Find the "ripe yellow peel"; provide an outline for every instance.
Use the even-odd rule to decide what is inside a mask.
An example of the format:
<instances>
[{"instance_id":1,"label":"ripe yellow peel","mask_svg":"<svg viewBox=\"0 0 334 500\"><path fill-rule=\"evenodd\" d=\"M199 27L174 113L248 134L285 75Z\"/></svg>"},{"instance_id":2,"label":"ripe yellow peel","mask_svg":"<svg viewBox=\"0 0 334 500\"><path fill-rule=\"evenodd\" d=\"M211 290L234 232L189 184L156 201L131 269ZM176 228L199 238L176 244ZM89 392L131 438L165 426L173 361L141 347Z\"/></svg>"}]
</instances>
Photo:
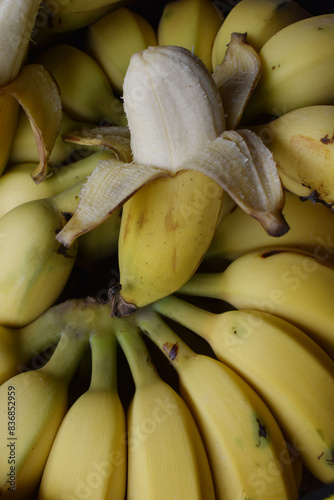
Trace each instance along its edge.
<instances>
[{"instance_id":1,"label":"ripe yellow peel","mask_svg":"<svg viewBox=\"0 0 334 500\"><path fill-rule=\"evenodd\" d=\"M62 115L62 110L59 90L53 78L43 66L36 64L31 64L24 67L16 79L0 89L1 94L5 93L9 94L18 101L28 116L35 138L40 160L38 165L32 173L32 175L36 183L41 182L47 174L48 158L59 134L61 125Z\"/></svg>"}]
</instances>

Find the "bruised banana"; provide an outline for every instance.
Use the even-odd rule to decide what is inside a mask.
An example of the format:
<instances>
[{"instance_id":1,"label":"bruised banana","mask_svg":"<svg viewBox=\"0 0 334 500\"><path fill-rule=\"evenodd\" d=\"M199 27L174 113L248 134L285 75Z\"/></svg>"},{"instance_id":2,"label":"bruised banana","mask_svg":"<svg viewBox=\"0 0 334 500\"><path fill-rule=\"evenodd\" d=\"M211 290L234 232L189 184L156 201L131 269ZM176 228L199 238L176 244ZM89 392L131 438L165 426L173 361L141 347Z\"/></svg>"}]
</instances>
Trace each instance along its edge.
<instances>
[{"instance_id":1,"label":"bruised banana","mask_svg":"<svg viewBox=\"0 0 334 500\"><path fill-rule=\"evenodd\" d=\"M133 163L120 162L111 169L109 162L100 162L83 187L78 207L73 216L57 236L58 240L68 247L80 235L101 223L116 209L123 205L119 242L120 285L110 290L112 315L123 316L176 290L191 277L202 260L210 244L220 215L223 191L227 191L242 208L259 220L269 233L278 236L285 233L289 228L282 214L284 194L272 155L254 133L246 130L224 131L225 125L223 107L218 88L212 77L198 57L182 47L170 46L156 46L133 55L125 78L124 91L124 105L129 125L133 158Z\"/></svg>"},{"instance_id":2,"label":"bruised banana","mask_svg":"<svg viewBox=\"0 0 334 500\"><path fill-rule=\"evenodd\" d=\"M65 43L58 43L44 50L34 61L45 66L55 79L60 89L63 109L72 119L83 122L96 124L104 122L106 124L127 126L121 101L115 96L106 75L98 63L86 52L72 45Z\"/></svg>"},{"instance_id":3,"label":"bruised banana","mask_svg":"<svg viewBox=\"0 0 334 500\"><path fill-rule=\"evenodd\" d=\"M333 176L334 154L334 105L313 105L293 110L277 118L271 122L252 127L274 155L280 177L285 188L299 196L334 207L334 183Z\"/></svg>"},{"instance_id":4,"label":"bruised banana","mask_svg":"<svg viewBox=\"0 0 334 500\"><path fill-rule=\"evenodd\" d=\"M157 31L158 45L175 45L183 47L191 51L201 59L211 73L212 71L212 48L216 35L224 20L224 17L215 3L211 0L180 0L170 2L165 5L159 21Z\"/></svg>"},{"instance_id":5,"label":"bruised banana","mask_svg":"<svg viewBox=\"0 0 334 500\"><path fill-rule=\"evenodd\" d=\"M92 500L100 500L110 498L117 500L124 500L126 485L127 457L126 453L126 423L124 410L117 389L116 339L111 330L110 316L98 310L98 317L94 322L94 330L89 337L92 359L92 370L89 388L72 404L61 423L50 451L39 487L38 500L57 500L61 498L79 498L86 497Z\"/></svg>"},{"instance_id":6,"label":"bruised banana","mask_svg":"<svg viewBox=\"0 0 334 500\"><path fill-rule=\"evenodd\" d=\"M118 319L116 325L116 334L130 367L135 385L135 391L127 412L128 474L127 499L145 500L166 499L182 500L187 497L196 500L213 500L215 496L212 477L206 452L199 431L187 405L175 390L160 378L138 329L126 319Z\"/></svg>"},{"instance_id":7,"label":"bruised banana","mask_svg":"<svg viewBox=\"0 0 334 500\"><path fill-rule=\"evenodd\" d=\"M266 500L297 499L298 495L288 449L280 428L268 407L251 386L239 375L225 364L209 356L196 353L174 333L158 315L149 307L137 310L134 315L139 326L159 348L175 368L179 377L180 394L190 408L200 431L207 452L214 483L216 498L220 500L234 500L238 498L253 498ZM262 480L264 476L271 478L268 482Z\"/></svg>"},{"instance_id":8,"label":"bruised banana","mask_svg":"<svg viewBox=\"0 0 334 500\"><path fill-rule=\"evenodd\" d=\"M262 64L262 72L261 77L245 109L243 119L244 123L253 118L264 113L275 116L280 116L295 109L313 105L329 105L334 104L333 79L333 67L329 62L334 58L334 13L305 18L282 29L274 35L264 44L259 53Z\"/></svg>"},{"instance_id":9,"label":"bruised banana","mask_svg":"<svg viewBox=\"0 0 334 500\"><path fill-rule=\"evenodd\" d=\"M188 328L205 339L210 345L218 359L226 363L248 381L261 396L270 408L278 422L286 438L309 471L322 482L330 483L334 481L334 464L332 460L334 449L334 362L311 338L298 328L285 320L271 314L256 310L238 310L228 311L218 314L207 311L173 296L169 296L155 303L153 307L156 311Z\"/></svg>"},{"instance_id":10,"label":"bruised banana","mask_svg":"<svg viewBox=\"0 0 334 500\"><path fill-rule=\"evenodd\" d=\"M265 42L281 29L288 25L310 16L311 15L294 0L283 1L279 0L241 0L233 6L216 35L212 49L212 63L213 69L222 62L232 33L247 33L247 38L248 42L257 52L261 49Z\"/></svg>"},{"instance_id":11,"label":"bruised banana","mask_svg":"<svg viewBox=\"0 0 334 500\"><path fill-rule=\"evenodd\" d=\"M228 265L224 271L213 273L197 273L178 291L182 294L216 298L227 302L238 309L256 309L274 314L296 325L311 337L334 359L334 350L332 293L334 285L334 266L327 262L308 252L286 247L270 247L266 249L251 251L239 257Z\"/></svg>"},{"instance_id":12,"label":"bruised banana","mask_svg":"<svg viewBox=\"0 0 334 500\"><path fill-rule=\"evenodd\" d=\"M286 190L285 197L284 214L290 225L290 230L278 240L280 245L308 251L321 258L334 264L334 212L320 203L314 203L310 200L305 200ZM277 247L277 239L269 236L255 220L243 211L225 194L222 210L223 214L210 246L204 258L207 263L214 259L223 259L232 260L250 251L262 248Z\"/></svg>"},{"instance_id":13,"label":"bruised banana","mask_svg":"<svg viewBox=\"0 0 334 500\"><path fill-rule=\"evenodd\" d=\"M103 17L97 21L91 24L87 30L84 41L85 49L89 54L91 54L105 72L110 82L113 89L118 95L122 95L124 78L132 55L151 46L157 45L157 38L154 30L151 24L141 15L125 7L121 7L103 16Z\"/></svg>"},{"instance_id":14,"label":"bruised banana","mask_svg":"<svg viewBox=\"0 0 334 500\"><path fill-rule=\"evenodd\" d=\"M5 499L9 498L21 500L32 498L39 484L48 455L57 431L67 409L68 401L68 387L88 344L87 337L79 335L77 331L75 335L66 332L62 334L54 352L51 357L42 368L21 373L9 379L0 388L0 405L8 411L2 411L0 417L0 496Z\"/></svg>"}]
</instances>

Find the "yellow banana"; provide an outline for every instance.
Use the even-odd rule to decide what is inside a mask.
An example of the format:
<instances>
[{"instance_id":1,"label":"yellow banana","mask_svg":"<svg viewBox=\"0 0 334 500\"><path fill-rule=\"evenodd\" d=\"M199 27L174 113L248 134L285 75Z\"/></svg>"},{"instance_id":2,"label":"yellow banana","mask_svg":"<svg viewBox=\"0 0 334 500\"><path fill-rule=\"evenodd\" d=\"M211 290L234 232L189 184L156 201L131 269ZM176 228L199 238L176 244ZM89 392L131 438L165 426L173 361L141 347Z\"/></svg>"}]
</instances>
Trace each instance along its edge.
<instances>
[{"instance_id":1,"label":"yellow banana","mask_svg":"<svg viewBox=\"0 0 334 500\"><path fill-rule=\"evenodd\" d=\"M133 159L132 163L114 162L112 169L109 162L101 162L84 185L77 210L56 239L68 247L76 237L100 223L123 204L119 243L120 285L110 291L112 314L121 316L171 293L185 283L198 267L212 239L220 213L223 190L227 190L243 209L257 218L270 234L282 234L289 228L281 213L284 202L283 189L271 154L254 133L246 130L224 131L224 114L218 87L200 59L185 48L173 46L157 46L133 55L125 78L124 103L129 123Z\"/></svg>"},{"instance_id":2,"label":"yellow banana","mask_svg":"<svg viewBox=\"0 0 334 500\"><path fill-rule=\"evenodd\" d=\"M44 181L37 185L30 176L35 164L31 163L25 163L8 166L5 172L0 178L0 217L19 205L29 201L52 197L69 188L80 181L84 181L88 175L90 175L99 161L115 158L114 153L109 150L101 150L103 151L93 153L88 156L66 165L49 167L48 176ZM77 154L81 154L78 149Z\"/></svg>"},{"instance_id":3,"label":"yellow banana","mask_svg":"<svg viewBox=\"0 0 334 500\"><path fill-rule=\"evenodd\" d=\"M198 429L188 407L174 389L160 378L142 338L135 325L122 321L116 319L116 334L130 366L135 385L135 392L128 409L127 418L128 466L127 499L146 500L174 500L187 498L202 500L213 500L215 496L213 482L205 449Z\"/></svg>"},{"instance_id":4,"label":"yellow banana","mask_svg":"<svg viewBox=\"0 0 334 500\"><path fill-rule=\"evenodd\" d=\"M62 13L83 12L91 10L92 6L92 0L63 0L59 2L59 12ZM115 6L119 6L127 2L123 0L94 0L94 8L100 8L111 5ZM47 4L48 0L46 0Z\"/></svg>"},{"instance_id":5,"label":"yellow banana","mask_svg":"<svg viewBox=\"0 0 334 500\"><path fill-rule=\"evenodd\" d=\"M6 213L0 220L0 235L1 239L0 254L1 269L0 278L0 324L15 328L24 326L34 320L50 306L54 303L62 291L68 279L74 265L78 247L77 242L70 250L63 248L56 239L56 234L63 226L78 202L78 197L82 182L78 183L52 197L35 200L21 204Z\"/></svg>"},{"instance_id":6,"label":"yellow banana","mask_svg":"<svg viewBox=\"0 0 334 500\"><path fill-rule=\"evenodd\" d=\"M307 335L300 329L283 319L268 313L256 310L234 310L221 313L213 313L170 295L154 304L155 310L188 328L205 339L210 345L218 359L224 362L246 379L261 396L270 408L278 422L286 438L301 458L303 463L311 473L321 481L328 483L334 481L334 465L332 461L334 437L334 361Z\"/></svg>"},{"instance_id":7,"label":"yellow banana","mask_svg":"<svg viewBox=\"0 0 334 500\"><path fill-rule=\"evenodd\" d=\"M132 55L151 46L157 45L157 38L154 30L151 24L141 15L125 7L121 7L103 16L100 20L91 24L87 30L84 42L86 51L91 54L105 72L111 84L113 89L118 95L122 95L124 78Z\"/></svg>"},{"instance_id":8,"label":"yellow banana","mask_svg":"<svg viewBox=\"0 0 334 500\"><path fill-rule=\"evenodd\" d=\"M39 0L3 0L0 5L0 65L1 69L0 82L0 88L14 80L18 75L27 55L30 39L40 2ZM18 102L9 93L0 93L0 106L1 110L0 119L0 175L6 167L11 146L15 133L19 108Z\"/></svg>"},{"instance_id":9,"label":"yellow banana","mask_svg":"<svg viewBox=\"0 0 334 500\"><path fill-rule=\"evenodd\" d=\"M262 64L262 72L261 77L245 109L243 120L245 122L258 115L265 114L280 116L292 110L311 105L329 105L334 104L333 80L332 65L328 63L334 58L334 14L324 14L303 19L287 26L275 34L264 44L259 53Z\"/></svg>"},{"instance_id":10,"label":"yellow banana","mask_svg":"<svg viewBox=\"0 0 334 500\"><path fill-rule=\"evenodd\" d=\"M310 200L302 200L296 195L286 190L285 197L284 214L290 225L290 230L278 240L280 245L308 251L334 264L334 212L319 203L315 204ZM243 211L225 194L223 205L223 214L205 258L207 262L214 259L222 260L224 259L233 260L241 255L250 251L265 247L277 247L277 239L269 236L257 222Z\"/></svg>"},{"instance_id":11,"label":"yellow banana","mask_svg":"<svg viewBox=\"0 0 334 500\"><path fill-rule=\"evenodd\" d=\"M157 31L158 41L159 45L175 45L184 47L198 56L204 63L210 72L212 72L212 48L216 35L224 20L224 17L215 3L210 0L177 0L166 4L159 21Z\"/></svg>"},{"instance_id":12,"label":"yellow banana","mask_svg":"<svg viewBox=\"0 0 334 500\"><path fill-rule=\"evenodd\" d=\"M63 333L51 357L42 368L21 373L7 380L0 388L1 421L0 430L0 490L1 498L10 498L22 500L31 498L36 491L53 441L67 408L68 400L68 386L77 368L88 342L85 336L80 336L77 331L75 335Z\"/></svg>"},{"instance_id":13,"label":"yellow banana","mask_svg":"<svg viewBox=\"0 0 334 500\"><path fill-rule=\"evenodd\" d=\"M156 313L148 308L136 310L135 316L140 327L159 348L174 366L179 376L180 393L190 409L198 425L208 456L214 483L216 498L220 500L233 500L237 498L276 499L297 499L298 495L288 450L280 428L268 407L251 386L233 370L218 360L206 355L196 353L170 329ZM263 481L265 474L270 479Z\"/></svg>"},{"instance_id":14,"label":"yellow banana","mask_svg":"<svg viewBox=\"0 0 334 500\"><path fill-rule=\"evenodd\" d=\"M286 247L270 247L266 249L251 251L239 257L228 265L224 271L215 273L197 273L178 291L184 294L216 298L227 302L238 309L255 309L272 313L289 321L299 327L313 338L334 359L333 313L332 308L332 292L334 285L334 266L308 252Z\"/></svg>"},{"instance_id":15,"label":"yellow banana","mask_svg":"<svg viewBox=\"0 0 334 500\"><path fill-rule=\"evenodd\" d=\"M333 175L334 153L334 105L315 105L295 109L276 119L271 122L252 127L272 152L276 161L279 174L283 184L288 190L302 197L309 197L314 201L323 202L334 207L334 186Z\"/></svg>"},{"instance_id":16,"label":"yellow banana","mask_svg":"<svg viewBox=\"0 0 334 500\"><path fill-rule=\"evenodd\" d=\"M62 101L63 109L72 119L83 122L98 124L126 125L126 121L121 101L115 97L109 82L104 72L98 63L86 52L72 45L64 43L58 43L45 50L37 57L35 61L45 66L54 77L60 89Z\"/></svg>"},{"instance_id":17,"label":"yellow banana","mask_svg":"<svg viewBox=\"0 0 334 500\"><path fill-rule=\"evenodd\" d=\"M222 62L231 37L232 33L247 33L247 41L257 52L261 49L265 42L281 29L288 25L310 16L310 15L303 7L293 0L284 1L278 0L241 0L235 4L226 17L215 38L212 50L212 63L213 69Z\"/></svg>"},{"instance_id":18,"label":"yellow banana","mask_svg":"<svg viewBox=\"0 0 334 500\"><path fill-rule=\"evenodd\" d=\"M117 385L116 350L116 339L112 332L109 311L97 310L97 316L94 323L94 331L89 338L91 347L92 361L92 370L90 386L71 406L62 421L51 448L41 480L38 497L39 500L57 500L63 498L80 498L84 497L97 500L107 499L124 500L126 484L127 459L126 450L126 430L125 413L118 394Z\"/></svg>"},{"instance_id":19,"label":"yellow banana","mask_svg":"<svg viewBox=\"0 0 334 500\"><path fill-rule=\"evenodd\" d=\"M32 35L32 39L37 49L39 49L49 44L55 43L64 33L71 35L78 30L86 27L96 21L116 7L117 3L107 5L87 10L75 10L71 12L62 12L64 4L56 3L52 0L47 0L42 3L37 17L36 18L34 28Z\"/></svg>"}]
</instances>

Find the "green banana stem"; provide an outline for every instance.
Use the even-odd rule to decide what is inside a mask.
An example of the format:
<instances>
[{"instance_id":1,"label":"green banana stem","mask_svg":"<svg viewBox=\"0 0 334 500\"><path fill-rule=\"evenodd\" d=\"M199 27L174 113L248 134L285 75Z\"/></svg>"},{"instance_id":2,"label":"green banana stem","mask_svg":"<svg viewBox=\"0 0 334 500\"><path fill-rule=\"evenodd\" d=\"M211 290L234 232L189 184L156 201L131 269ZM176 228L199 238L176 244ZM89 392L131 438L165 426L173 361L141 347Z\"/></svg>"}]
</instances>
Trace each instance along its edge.
<instances>
[{"instance_id":1,"label":"green banana stem","mask_svg":"<svg viewBox=\"0 0 334 500\"><path fill-rule=\"evenodd\" d=\"M47 362L40 370L42 370L50 375L55 377L66 385L70 382L79 366L79 365L85 354L89 345L89 340L87 335L72 334L71 332L63 331L61 333L60 339L51 357Z\"/></svg>"},{"instance_id":2,"label":"green banana stem","mask_svg":"<svg viewBox=\"0 0 334 500\"><path fill-rule=\"evenodd\" d=\"M151 307L139 309L135 314L136 321L140 328L157 346L161 351L173 365L179 365L184 361L195 356L196 355L192 349L169 327Z\"/></svg>"},{"instance_id":3,"label":"green banana stem","mask_svg":"<svg viewBox=\"0 0 334 500\"><path fill-rule=\"evenodd\" d=\"M211 298L218 298L224 301L224 283L223 285L224 277L224 272L218 272L216 273L195 273L191 279L182 287L178 291L178 293L194 296L199 296Z\"/></svg>"},{"instance_id":4,"label":"green banana stem","mask_svg":"<svg viewBox=\"0 0 334 500\"><path fill-rule=\"evenodd\" d=\"M111 330L111 325L108 329L102 328L98 329L97 333L92 334L89 339L91 347L92 357L92 371L90 387L89 389L96 392L117 392L116 347L117 345L115 336Z\"/></svg>"},{"instance_id":5,"label":"green banana stem","mask_svg":"<svg viewBox=\"0 0 334 500\"><path fill-rule=\"evenodd\" d=\"M181 324L202 337L206 339L209 339L211 328L215 321L217 315L209 311L203 309L172 295L158 301L153 304L154 310L163 315Z\"/></svg>"},{"instance_id":6,"label":"green banana stem","mask_svg":"<svg viewBox=\"0 0 334 500\"><path fill-rule=\"evenodd\" d=\"M130 368L136 387L143 386L150 383L158 377L158 374L151 359L149 352L139 331L136 325L127 319L121 318L117 320L116 331L115 331L117 339L123 350L130 367Z\"/></svg>"}]
</instances>

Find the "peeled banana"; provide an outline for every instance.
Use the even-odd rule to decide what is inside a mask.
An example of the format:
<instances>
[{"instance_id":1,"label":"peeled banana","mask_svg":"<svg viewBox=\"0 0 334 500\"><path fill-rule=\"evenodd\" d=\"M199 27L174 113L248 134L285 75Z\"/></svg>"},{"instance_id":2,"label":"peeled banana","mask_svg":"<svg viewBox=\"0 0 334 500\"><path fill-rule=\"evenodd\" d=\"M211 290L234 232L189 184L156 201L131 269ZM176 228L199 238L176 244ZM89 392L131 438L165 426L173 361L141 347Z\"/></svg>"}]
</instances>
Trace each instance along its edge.
<instances>
[{"instance_id":1,"label":"peeled banana","mask_svg":"<svg viewBox=\"0 0 334 500\"><path fill-rule=\"evenodd\" d=\"M334 266L308 252L286 247L269 247L248 252L230 263L224 271L215 273L197 273L178 291L184 294L216 298L227 302L238 309L256 309L274 314L287 320L299 327L313 338L333 359L334 357L333 315L332 308L332 292L334 285Z\"/></svg>"},{"instance_id":2,"label":"peeled banana","mask_svg":"<svg viewBox=\"0 0 334 500\"><path fill-rule=\"evenodd\" d=\"M334 212L321 204L308 200L302 200L296 194L286 191L285 195L284 214L290 225L290 230L279 238L280 245L305 250L329 262L334 263ZM252 250L277 246L277 239L267 234L255 220L243 211L225 194L222 211L223 213L211 244L205 256L205 261L216 259L225 259L232 260Z\"/></svg>"},{"instance_id":3,"label":"peeled banana","mask_svg":"<svg viewBox=\"0 0 334 500\"><path fill-rule=\"evenodd\" d=\"M287 231L289 227L282 214L284 199L281 183L271 154L255 134L246 130L224 131L225 121L218 87L200 59L184 48L173 46L157 46L133 55L125 78L124 103L130 130L133 163L114 163L114 168L107 162L100 162L83 187L78 208L71 219L57 236L57 240L68 246L79 236L101 222L123 203L119 245L120 285L111 290L112 314L122 316L129 314L137 307L143 306L173 292L193 274L201 261L212 239L220 213L223 190L227 190L242 208L259 220L268 232L277 236Z\"/></svg>"},{"instance_id":4,"label":"peeled banana","mask_svg":"<svg viewBox=\"0 0 334 500\"><path fill-rule=\"evenodd\" d=\"M117 391L116 338L112 333L109 315L103 313L103 308L97 311L98 317L94 324L94 330L89 337L92 357L92 370L90 386L71 406L62 421L51 448L41 480L38 497L39 500L57 500L61 498L80 498L84 497L97 500L112 498L116 500L124 500L126 484L127 457L126 452L126 426L124 410Z\"/></svg>"},{"instance_id":5,"label":"peeled banana","mask_svg":"<svg viewBox=\"0 0 334 500\"><path fill-rule=\"evenodd\" d=\"M94 58L98 62L105 72L110 82L113 89L118 95L122 95L124 78L132 55L151 46L157 45L157 39L154 28L143 16L124 6L114 10L89 26L85 38L85 48ZM127 33L126 37L123 35Z\"/></svg>"},{"instance_id":6,"label":"peeled banana","mask_svg":"<svg viewBox=\"0 0 334 500\"><path fill-rule=\"evenodd\" d=\"M154 304L154 309L165 316L187 327L208 341L218 359L226 363L248 381L261 396L270 408L278 422L286 438L301 458L303 463L313 475L323 482L329 483L334 481L334 466L330 464L333 451L334 391L334 361L304 332L285 320L271 314L257 310L234 310L221 313L213 313L170 295Z\"/></svg>"},{"instance_id":7,"label":"peeled banana","mask_svg":"<svg viewBox=\"0 0 334 500\"><path fill-rule=\"evenodd\" d=\"M268 115L279 116L298 108L314 105L329 105L334 104L333 79L333 67L329 62L334 58L334 14L324 14L303 19L285 27L272 36L263 46L259 53L262 64L262 72L261 77L245 109L243 120L244 124L251 119L264 113Z\"/></svg>"},{"instance_id":8,"label":"peeled banana","mask_svg":"<svg viewBox=\"0 0 334 500\"><path fill-rule=\"evenodd\" d=\"M127 488L127 499L145 500L166 499L181 500L185 498L213 500L215 496L213 482L205 449L198 429L188 407L174 389L160 378L149 353L135 325L123 319L116 322L116 335L130 366L135 385L135 391L127 412L128 473Z\"/></svg>"},{"instance_id":9,"label":"peeled banana","mask_svg":"<svg viewBox=\"0 0 334 500\"><path fill-rule=\"evenodd\" d=\"M273 153L281 180L285 188L299 196L311 199L315 202L324 203L332 207L334 206L334 184L333 175L334 153L334 105L315 105L297 108L269 122L257 126L253 128Z\"/></svg>"},{"instance_id":10,"label":"peeled banana","mask_svg":"<svg viewBox=\"0 0 334 500\"><path fill-rule=\"evenodd\" d=\"M297 491L288 450L282 433L272 414L264 402L251 386L231 368L214 358L201 354L197 354L175 334L159 316L148 308L143 308L135 312L139 326L160 349L176 369L179 377L180 393L192 412L201 433L208 456L214 483L216 498L220 500L233 500L237 498L278 499L297 499ZM262 478L266 470L268 481Z\"/></svg>"},{"instance_id":11,"label":"peeled banana","mask_svg":"<svg viewBox=\"0 0 334 500\"><path fill-rule=\"evenodd\" d=\"M97 124L102 123L116 125L125 125L127 124L124 114L122 103L114 94L110 84L104 72L98 63L86 52L72 45L65 43L58 43L45 50L34 60L46 67L54 77L60 89L63 109L73 120L89 123Z\"/></svg>"},{"instance_id":12,"label":"peeled banana","mask_svg":"<svg viewBox=\"0 0 334 500\"><path fill-rule=\"evenodd\" d=\"M231 37L232 33L247 33L247 41L258 53L266 41L283 28L288 25L310 16L310 14L294 0L290 0L282 2L281 0L241 0L235 4L226 17L215 38L212 50L212 65L213 69L222 62Z\"/></svg>"},{"instance_id":13,"label":"peeled banana","mask_svg":"<svg viewBox=\"0 0 334 500\"><path fill-rule=\"evenodd\" d=\"M88 342L86 336L74 335L63 332L54 352L44 366L38 369L23 372L11 378L1 385L0 390L1 419L0 432L0 490L1 498L11 498L21 500L29 499L36 492L51 446L63 417L67 409L68 399L68 387L87 346Z\"/></svg>"},{"instance_id":14,"label":"peeled banana","mask_svg":"<svg viewBox=\"0 0 334 500\"><path fill-rule=\"evenodd\" d=\"M215 2L211 0L179 0L170 2L165 5L161 16L159 20L157 31L158 45L174 45L183 47L191 51L201 59L211 73L212 71L212 48L216 35L224 20L224 17Z\"/></svg>"}]
</instances>

